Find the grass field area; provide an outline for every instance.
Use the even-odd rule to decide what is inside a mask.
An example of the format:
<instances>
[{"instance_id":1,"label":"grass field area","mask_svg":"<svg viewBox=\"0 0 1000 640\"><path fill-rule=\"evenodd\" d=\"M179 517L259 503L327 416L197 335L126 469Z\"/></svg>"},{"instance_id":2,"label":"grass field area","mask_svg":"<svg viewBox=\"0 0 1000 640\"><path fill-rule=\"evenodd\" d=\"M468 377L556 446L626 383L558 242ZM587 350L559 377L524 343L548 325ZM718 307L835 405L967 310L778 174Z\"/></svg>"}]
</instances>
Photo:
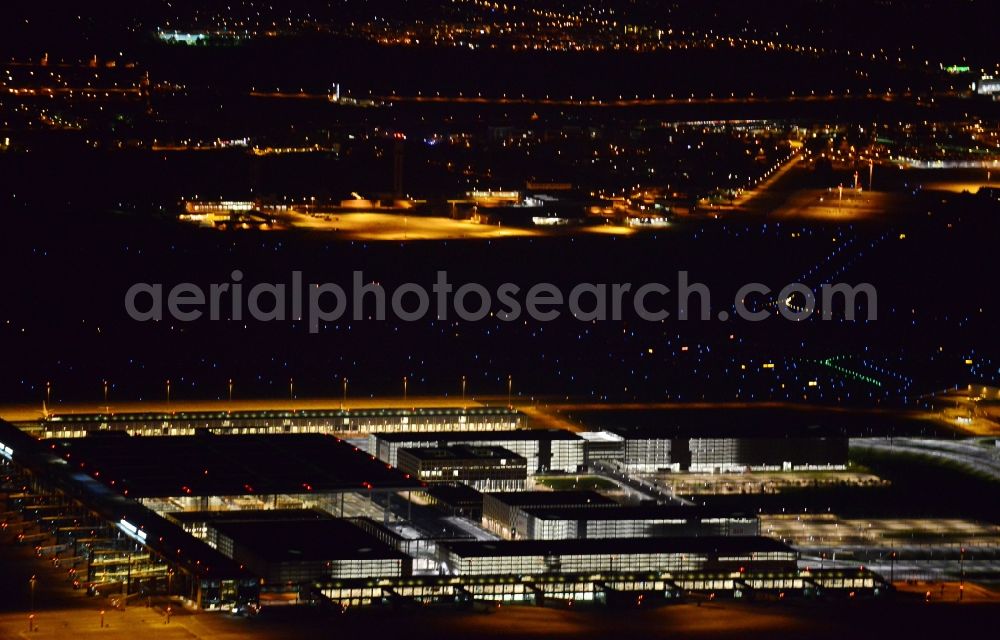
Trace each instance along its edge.
<instances>
[{"instance_id":1,"label":"grass field area","mask_svg":"<svg viewBox=\"0 0 1000 640\"><path fill-rule=\"evenodd\" d=\"M578 490L592 490L596 491L605 490L613 490L618 488L614 482L601 477L584 475L586 476L556 476L536 477L536 483L557 491Z\"/></svg>"}]
</instances>

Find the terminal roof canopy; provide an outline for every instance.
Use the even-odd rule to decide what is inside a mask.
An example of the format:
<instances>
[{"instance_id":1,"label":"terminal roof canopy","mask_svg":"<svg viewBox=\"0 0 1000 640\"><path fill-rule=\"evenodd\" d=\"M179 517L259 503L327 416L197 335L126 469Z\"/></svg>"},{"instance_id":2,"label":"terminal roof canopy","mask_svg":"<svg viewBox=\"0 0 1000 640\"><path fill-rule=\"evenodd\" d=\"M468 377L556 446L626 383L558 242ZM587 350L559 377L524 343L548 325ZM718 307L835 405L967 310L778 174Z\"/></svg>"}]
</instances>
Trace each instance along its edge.
<instances>
[{"instance_id":1,"label":"terminal roof canopy","mask_svg":"<svg viewBox=\"0 0 1000 640\"><path fill-rule=\"evenodd\" d=\"M258 557L271 562L395 559L406 559L406 555L390 547L347 521L336 519L315 519L296 522L269 521L216 523L212 525L218 532L232 539L235 545L249 551Z\"/></svg>"},{"instance_id":2,"label":"terminal roof canopy","mask_svg":"<svg viewBox=\"0 0 1000 640\"><path fill-rule=\"evenodd\" d=\"M125 437L99 436L54 441L56 448L53 452L74 466L133 498L291 494L417 488L420 482L331 435L294 435Z\"/></svg>"}]
</instances>

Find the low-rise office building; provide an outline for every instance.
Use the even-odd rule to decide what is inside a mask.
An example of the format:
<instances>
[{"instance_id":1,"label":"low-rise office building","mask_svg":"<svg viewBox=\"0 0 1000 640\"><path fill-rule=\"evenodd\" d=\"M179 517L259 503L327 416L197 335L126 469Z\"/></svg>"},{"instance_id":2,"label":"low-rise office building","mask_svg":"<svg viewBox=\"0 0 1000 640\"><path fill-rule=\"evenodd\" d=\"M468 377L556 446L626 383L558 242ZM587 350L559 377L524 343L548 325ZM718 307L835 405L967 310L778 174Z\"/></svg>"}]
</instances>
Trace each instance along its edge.
<instances>
[{"instance_id":1,"label":"low-rise office building","mask_svg":"<svg viewBox=\"0 0 1000 640\"><path fill-rule=\"evenodd\" d=\"M516 537L516 530L524 531L525 509L532 507L544 507L552 510L563 509L572 509L580 507L609 508L618 506L617 502L594 491L523 491L519 492L501 492L482 494L482 522L484 527L504 538L510 539Z\"/></svg>"},{"instance_id":2,"label":"low-rise office building","mask_svg":"<svg viewBox=\"0 0 1000 640\"><path fill-rule=\"evenodd\" d=\"M454 445L445 447L415 448L404 448L397 451L399 469L423 482L461 482L481 491L509 491L524 490L527 477L527 463L525 458L503 447L491 446Z\"/></svg>"},{"instance_id":3,"label":"low-rise office building","mask_svg":"<svg viewBox=\"0 0 1000 640\"><path fill-rule=\"evenodd\" d=\"M385 462L398 467L398 453L400 449L444 447L454 445L491 446L503 447L525 458L529 476L550 471L561 472L576 472L585 464L584 440L569 431L557 429L520 429L504 431L453 432L420 433L416 432L372 434L369 438L369 451Z\"/></svg>"},{"instance_id":4,"label":"low-rise office building","mask_svg":"<svg viewBox=\"0 0 1000 640\"><path fill-rule=\"evenodd\" d=\"M620 462L626 455L626 441L622 436L608 431L585 431L578 434L585 442L585 454L586 464L590 465L600 462Z\"/></svg>"},{"instance_id":5,"label":"low-rise office building","mask_svg":"<svg viewBox=\"0 0 1000 640\"><path fill-rule=\"evenodd\" d=\"M467 485L459 483L432 483L422 493L423 500L449 516L463 516L477 521L482 518L483 510L484 494L477 490Z\"/></svg>"}]
</instances>

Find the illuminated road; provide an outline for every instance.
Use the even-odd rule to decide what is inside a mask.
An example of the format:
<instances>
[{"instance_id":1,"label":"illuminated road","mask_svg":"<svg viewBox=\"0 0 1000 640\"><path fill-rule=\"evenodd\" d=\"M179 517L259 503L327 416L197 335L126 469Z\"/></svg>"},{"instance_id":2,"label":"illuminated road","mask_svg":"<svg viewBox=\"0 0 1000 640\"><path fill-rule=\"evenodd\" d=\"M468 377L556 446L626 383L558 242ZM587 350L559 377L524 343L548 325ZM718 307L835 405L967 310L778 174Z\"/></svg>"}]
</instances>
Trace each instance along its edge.
<instances>
[{"instance_id":1,"label":"illuminated road","mask_svg":"<svg viewBox=\"0 0 1000 640\"><path fill-rule=\"evenodd\" d=\"M102 94L106 96L115 95L120 96L127 95L142 96L141 89L134 87L111 87L107 88L81 87L7 87L6 91L10 94L16 96L53 96L62 95L69 96L98 97Z\"/></svg>"},{"instance_id":2,"label":"illuminated road","mask_svg":"<svg viewBox=\"0 0 1000 640\"><path fill-rule=\"evenodd\" d=\"M0 638L133 640L136 636L152 640L285 640L289 638L318 638L339 637L404 637L410 640L429 638L440 640L476 638L573 638L577 639L618 638L730 638L742 640L757 638L925 638L957 633L981 633L995 623L998 608L994 592L967 584L968 603L978 601L984 604L955 604L956 585L948 584L943 595L936 584L928 607L921 596L897 601L834 603L824 601L768 602L690 602L663 607L616 611L604 609L574 610L525 606L505 606L485 612L440 608L394 610L388 608L331 615L299 608L274 608L251 620L218 613L176 614L167 626L157 612L143 607L108 612L109 627L101 630L95 602L88 608L46 611L38 613L38 631L28 634L25 614L0 614Z\"/></svg>"},{"instance_id":3,"label":"illuminated road","mask_svg":"<svg viewBox=\"0 0 1000 640\"><path fill-rule=\"evenodd\" d=\"M792 95L776 97L728 96L649 97L608 99L586 98L544 98L520 96L510 96L422 95L369 95L362 99L386 103L495 105L508 106L599 107L617 108L692 105L739 105L805 103L826 103L844 100L870 100L887 101L914 97L911 93L884 93L805 95ZM260 98L308 100L331 100L330 94L323 92L251 91L250 96Z\"/></svg>"},{"instance_id":4,"label":"illuminated road","mask_svg":"<svg viewBox=\"0 0 1000 640\"><path fill-rule=\"evenodd\" d=\"M472 522L462 517L453 516L444 518L445 521L458 529L471 536L478 541L497 541L499 537L486 531Z\"/></svg>"},{"instance_id":5,"label":"illuminated road","mask_svg":"<svg viewBox=\"0 0 1000 640\"><path fill-rule=\"evenodd\" d=\"M790 170L796 166L802 161L803 157L801 153L797 153L790 159L784 163L768 177L753 188L746 190L733 202L732 207L739 209L746 209L749 205L757 200L760 195L770 189L787 174Z\"/></svg>"},{"instance_id":6,"label":"illuminated road","mask_svg":"<svg viewBox=\"0 0 1000 640\"><path fill-rule=\"evenodd\" d=\"M885 414L896 413L905 414L915 417L916 413L887 409L858 409L849 407L829 406L816 407L799 403L776 401L751 402L747 401L723 401L719 402L705 401L681 402L625 402L621 403L584 401L578 402L568 401L564 402L552 401L538 405L548 410L561 411L643 410L666 410L675 409L679 410L698 409L786 409L807 412L820 408L824 411L851 413L864 413Z\"/></svg>"},{"instance_id":7,"label":"illuminated road","mask_svg":"<svg viewBox=\"0 0 1000 640\"><path fill-rule=\"evenodd\" d=\"M625 473L619 470L615 464L602 461L593 462L593 467L598 471L598 475L614 482L626 493L633 494L640 500L651 499L659 503L670 503L681 504L690 506L695 503L676 496L670 487L658 484L639 475Z\"/></svg>"},{"instance_id":8,"label":"illuminated road","mask_svg":"<svg viewBox=\"0 0 1000 640\"><path fill-rule=\"evenodd\" d=\"M878 439L851 439L851 448L890 454L909 454L955 464L976 473L995 480L1000 480L1000 450L989 441L977 440L966 440L960 441L908 438L894 438L890 440Z\"/></svg>"}]
</instances>

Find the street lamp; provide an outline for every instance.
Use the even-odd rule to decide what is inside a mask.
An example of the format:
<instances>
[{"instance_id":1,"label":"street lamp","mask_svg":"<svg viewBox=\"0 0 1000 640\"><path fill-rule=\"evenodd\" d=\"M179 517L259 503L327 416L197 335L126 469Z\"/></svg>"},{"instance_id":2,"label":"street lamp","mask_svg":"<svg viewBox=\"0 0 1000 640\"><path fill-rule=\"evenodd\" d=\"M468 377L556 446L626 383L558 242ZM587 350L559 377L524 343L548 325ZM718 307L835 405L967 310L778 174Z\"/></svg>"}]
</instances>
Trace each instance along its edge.
<instances>
[{"instance_id":1,"label":"street lamp","mask_svg":"<svg viewBox=\"0 0 1000 640\"><path fill-rule=\"evenodd\" d=\"M232 404L233 396L233 380L230 378L228 381L228 398L230 405Z\"/></svg>"},{"instance_id":2,"label":"street lamp","mask_svg":"<svg viewBox=\"0 0 1000 640\"><path fill-rule=\"evenodd\" d=\"M461 379L462 397L463 408L465 408L466 390L466 377L464 374Z\"/></svg>"},{"instance_id":3,"label":"street lamp","mask_svg":"<svg viewBox=\"0 0 1000 640\"><path fill-rule=\"evenodd\" d=\"M343 379L343 397L341 405L341 410L345 409L346 405L348 389L348 380L345 376Z\"/></svg>"},{"instance_id":4,"label":"street lamp","mask_svg":"<svg viewBox=\"0 0 1000 640\"><path fill-rule=\"evenodd\" d=\"M405 403L407 399L408 385L408 380L406 376L404 376L403 379L403 389L404 403Z\"/></svg>"},{"instance_id":5,"label":"street lamp","mask_svg":"<svg viewBox=\"0 0 1000 640\"><path fill-rule=\"evenodd\" d=\"M126 609L131 585L132 563L132 553L130 550L127 554L126 578L123 584L122 612Z\"/></svg>"},{"instance_id":6,"label":"street lamp","mask_svg":"<svg viewBox=\"0 0 1000 640\"><path fill-rule=\"evenodd\" d=\"M507 396L508 394L508 408L512 408L512 375L508 375Z\"/></svg>"},{"instance_id":7,"label":"street lamp","mask_svg":"<svg viewBox=\"0 0 1000 640\"><path fill-rule=\"evenodd\" d=\"M964 590L964 561L965 549L963 546L960 550L960 588Z\"/></svg>"},{"instance_id":8,"label":"street lamp","mask_svg":"<svg viewBox=\"0 0 1000 640\"><path fill-rule=\"evenodd\" d=\"M32 575L29 580L30 590L30 611L34 612L35 591L37 580L36 575Z\"/></svg>"}]
</instances>

